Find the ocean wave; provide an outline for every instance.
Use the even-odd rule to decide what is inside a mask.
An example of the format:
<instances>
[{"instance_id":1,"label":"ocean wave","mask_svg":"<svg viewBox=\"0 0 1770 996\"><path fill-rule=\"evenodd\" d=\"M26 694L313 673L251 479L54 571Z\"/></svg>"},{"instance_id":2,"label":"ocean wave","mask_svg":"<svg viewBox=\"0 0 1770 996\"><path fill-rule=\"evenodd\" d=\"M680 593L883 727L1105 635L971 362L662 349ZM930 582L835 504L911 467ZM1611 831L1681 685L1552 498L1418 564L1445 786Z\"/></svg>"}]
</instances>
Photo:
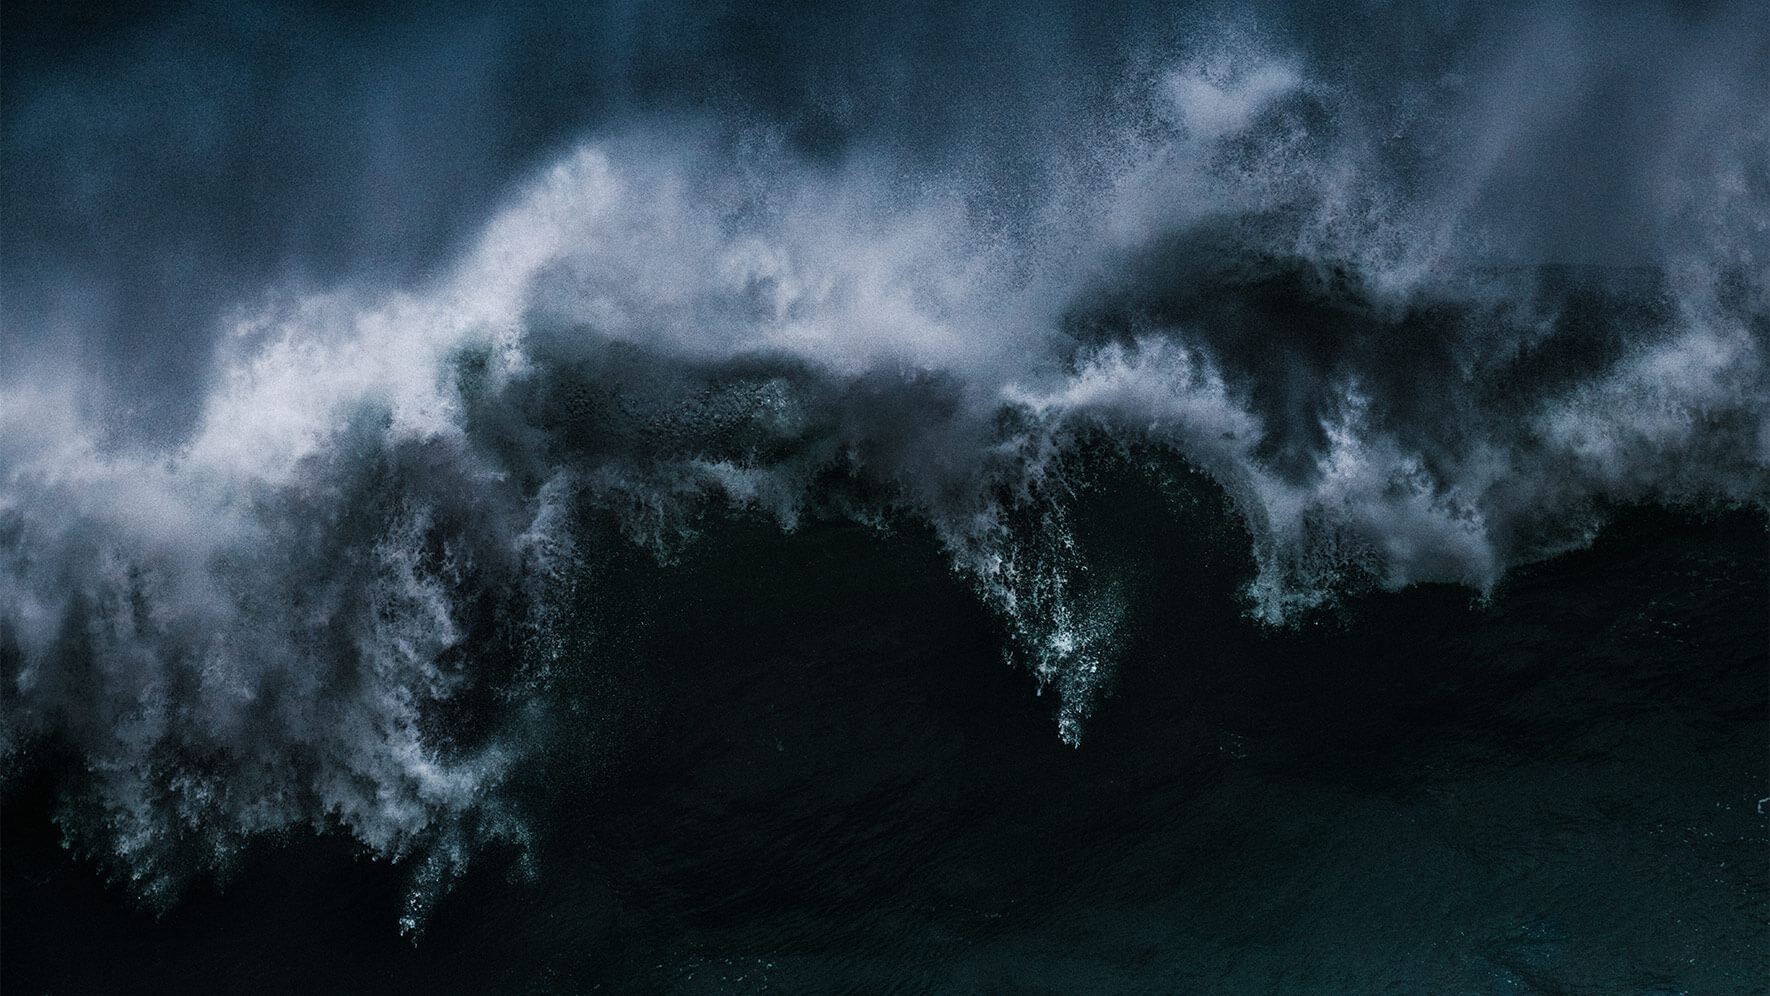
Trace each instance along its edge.
<instances>
[{"instance_id":1,"label":"ocean wave","mask_svg":"<svg viewBox=\"0 0 1770 996\"><path fill-rule=\"evenodd\" d=\"M1137 588L1081 510L1104 451L1128 467L1155 453L1232 507L1253 565L1237 609L1273 626L1292 623L1352 588L1450 581L1489 593L1510 568L1587 542L1616 504L1762 505L1770 477L1765 132L1701 113L1659 151L1672 167L1629 260L1547 266L1509 258L1523 221L1486 204L1519 127L1553 130L1555 121L1513 113L1535 96L1505 74L1411 89L1401 106L1374 107L1355 89L1238 36L1130 75L1123 98L1069 146L1047 150L1038 198L999 212L990 173L868 154L835 165L812 161L770 132L681 123L612 131L572 149L526 183L446 272L400 289L268 290L231 314L196 427L172 446L115 444L82 406L78 382L7 380L0 406L0 636L7 758L54 750L73 758L61 824L149 903L167 904L195 868L225 868L247 839L297 826L343 827L376 856L417 859L408 930L486 842L522 846L530 830L503 786L547 741L549 691L597 642L577 614L609 560L637 548L666 563L727 512L764 517L791 531L808 518L924 522L980 599L1003 621L1008 655L1056 694L1058 734L1076 744L1111 675ZM1515 69L1548 57L1528 41L1497 62Z\"/></svg>"}]
</instances>

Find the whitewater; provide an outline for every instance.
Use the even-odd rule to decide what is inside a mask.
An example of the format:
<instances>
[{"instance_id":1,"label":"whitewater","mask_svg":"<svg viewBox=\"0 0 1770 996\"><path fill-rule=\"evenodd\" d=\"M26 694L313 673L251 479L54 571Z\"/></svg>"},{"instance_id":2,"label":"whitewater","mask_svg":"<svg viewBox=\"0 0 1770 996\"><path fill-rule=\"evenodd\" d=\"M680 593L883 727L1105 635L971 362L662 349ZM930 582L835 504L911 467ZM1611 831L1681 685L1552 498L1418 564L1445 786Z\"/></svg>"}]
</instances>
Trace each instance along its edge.
<instances>
[{"instance_id":1,"label":"whitewater","mask_svg":"<svg viewBox=\"0 0 1770 996\"><path fill-rule=\"evenodd\" d=\"M502 790L515 771L562 744L555 685L601 651L575 606L596 601L606 564L637 552L666 565L710 530L759 519L789 532L814 519L930 529L957 574L1004 627L1004 655L1053 701L1054 735L1079 746L1116 666L1121 629L1140 608L1110 556L1087 547L1076 506L1096 467L1116 460L1190 500L1221 495L1254 563L1234 608L1272 627L1292 626L1355 592L1448 581L1490 595L1512 569L1590 543L1614 509L1647 503L1696 510L1763 507L1770 479L1770 128L1760 95L1671 86L1660 96L1673 121L1631 183L1629 238L1566 247L1527 203L1503 202L1517 142L1551 142L1576 99L1539 70L1547 52L1592 26L1565 18L1461 75L1419 79L1380 98L1253 31L1230 32L1112 68L1105 100L1026 141L1012 181L977 156L930 159L876 146L835 161L812 156L763 118L733 123L685 115L607 128L576 140L516 185L447 267L405 284L241 287L219 328L194 423L169 441L119 435L100 387L28 349L15 326L0 383L0 754L16 765L45 750L77 759L59 821L69 841L161 908L201 872L228 868L250 839L341 826L374 855L412 864L409 931L487 842L522 849L534 829ZM1662 75L1673 82L1715 39L1690 28Z\"/></svg>"}]
</instances>

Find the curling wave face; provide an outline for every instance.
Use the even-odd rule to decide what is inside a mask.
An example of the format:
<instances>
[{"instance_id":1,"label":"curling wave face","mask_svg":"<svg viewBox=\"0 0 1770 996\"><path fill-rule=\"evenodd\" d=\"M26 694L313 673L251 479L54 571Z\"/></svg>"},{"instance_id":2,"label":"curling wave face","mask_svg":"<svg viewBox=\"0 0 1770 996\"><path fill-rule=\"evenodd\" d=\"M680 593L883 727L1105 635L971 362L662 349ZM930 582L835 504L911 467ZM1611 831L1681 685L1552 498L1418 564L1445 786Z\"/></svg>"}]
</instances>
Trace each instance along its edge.
<instances>
[{"instance_id":1,"label":"curling wave face","mask_svg":"<svg viewBox=\"0 0 1770 996\"><path fill-rule=\"evenodd\" d=\"M813 163L760 127L739 136L689 124L606 135L570 151L526 185L446 273L405 291L270 292L232 317L198 427L173 449L108 445L69 389L12 379L0 395L0 635L7 756L51 743L79 761L62 825L153 903L169 902L192 869L225 866L247 838L299 825L342 826L379 856L417 859L408 929L486 840L522 843L529 831L500 788L547 739L550 686L596 643L573 613L617 546L668 559L723 514L763 515L790 531L806 516L925 522L1008 635L1007 654L1058 694L1058 734L1075 744L1113 666L1116 634L1137 603L1075 521L1090 448L1165 455L1219 489L1252 542L1244 611L1282 626L1354 587L1448 580L1486 593L1509 567L1587 542L1614 503L1761 504L1770 476L1765 122L1760 110L1736 118L1694 96L1688 126L1658 150L1678 178L1642 217L1631 259L1546 266L1499 250L1521 243L1517 219L1483 206L1518 126L1501 73L1482 86L1423 88L1379 112L1354 89L1310 78L1305 66L1235 39L1131 75L1117 104L1039 166L1038 197L1001 210L989 171L870 155Z\"/></svg>"}]
</instances>

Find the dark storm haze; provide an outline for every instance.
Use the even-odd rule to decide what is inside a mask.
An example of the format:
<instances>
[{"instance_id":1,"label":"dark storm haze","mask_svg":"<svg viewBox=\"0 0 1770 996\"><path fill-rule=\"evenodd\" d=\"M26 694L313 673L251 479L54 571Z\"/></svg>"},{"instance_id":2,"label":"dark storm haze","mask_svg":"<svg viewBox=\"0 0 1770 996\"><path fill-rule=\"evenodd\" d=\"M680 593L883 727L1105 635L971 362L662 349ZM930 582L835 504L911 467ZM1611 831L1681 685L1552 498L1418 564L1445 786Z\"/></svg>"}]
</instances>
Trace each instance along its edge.
<instances>
[{"instance_id":1,"label":"dark storm haze","mask_svg":"<svg viewBox=\"0 0 1770 996\"><path fill-rule=\"evenodd\" d=\"M0 771L5 801L0 973L21 991L1762 992L1767 981L1766 496L1770 480L1770 11L1761 3L1360 3L833 5L6 5L0 19Z\"/></svg>"}]
</instances>

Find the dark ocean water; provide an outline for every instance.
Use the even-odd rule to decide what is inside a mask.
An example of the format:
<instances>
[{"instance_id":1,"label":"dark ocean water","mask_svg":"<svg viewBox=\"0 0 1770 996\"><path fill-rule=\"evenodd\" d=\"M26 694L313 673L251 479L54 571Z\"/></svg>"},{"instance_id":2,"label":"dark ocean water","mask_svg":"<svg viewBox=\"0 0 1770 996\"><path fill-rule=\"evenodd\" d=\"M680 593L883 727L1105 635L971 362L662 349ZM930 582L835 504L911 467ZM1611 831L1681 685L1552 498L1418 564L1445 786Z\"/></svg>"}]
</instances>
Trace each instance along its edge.
<instances>
[{"instance_id":1,"label":"dark ocean water","mask_svg":"<svg viewBox=\"0 0 1770 996\"><path fill-rule=\"evenodd\" d=\"M710 0L338 5L313 0L96 6L11 0L0 33L0 984L16 992L579 992L1734 993L1766 990L1770 550L1770 8L1754 2L1542 0L1403 6L1373 0L831 5Z\"/></svg>"},{"instance_id":2,"label":"dark ocean water","mask_svg":"<svg viewBox=\"0 0 1770 996\"><path fill-rule=\"evenodd\" d=\"M1697 519L1639 510L1626 513L1592 547L1515 573L1486 601L1451 586L1372 594L1294 630L1271 631L1233 611L1234 546L1172 531L1144 536L1151 563L1212 566L1153 573L1118 679L1078 750L1054 736L1051 702L1000 661L1000 625L977 607L927 536L816 523L785 539L769 526L740 527L662 570L637 565L621 582L630 609L609 672L569 679L586 694L584 744L515 779L540 828L527 871L510 852L484 856L437 908L415 945L397 931L405 878L338 835L293 834L252 846L220 890L203 885L161 918L141 911L55 843L51 776L8 788L4 830L4 955L9 992L1079 992L1752 993L1765 985L1770 714L1765 521L1753 513ZM618 706L590 694L613 681L623 689Z\"/></svg>"}]
</instances>

